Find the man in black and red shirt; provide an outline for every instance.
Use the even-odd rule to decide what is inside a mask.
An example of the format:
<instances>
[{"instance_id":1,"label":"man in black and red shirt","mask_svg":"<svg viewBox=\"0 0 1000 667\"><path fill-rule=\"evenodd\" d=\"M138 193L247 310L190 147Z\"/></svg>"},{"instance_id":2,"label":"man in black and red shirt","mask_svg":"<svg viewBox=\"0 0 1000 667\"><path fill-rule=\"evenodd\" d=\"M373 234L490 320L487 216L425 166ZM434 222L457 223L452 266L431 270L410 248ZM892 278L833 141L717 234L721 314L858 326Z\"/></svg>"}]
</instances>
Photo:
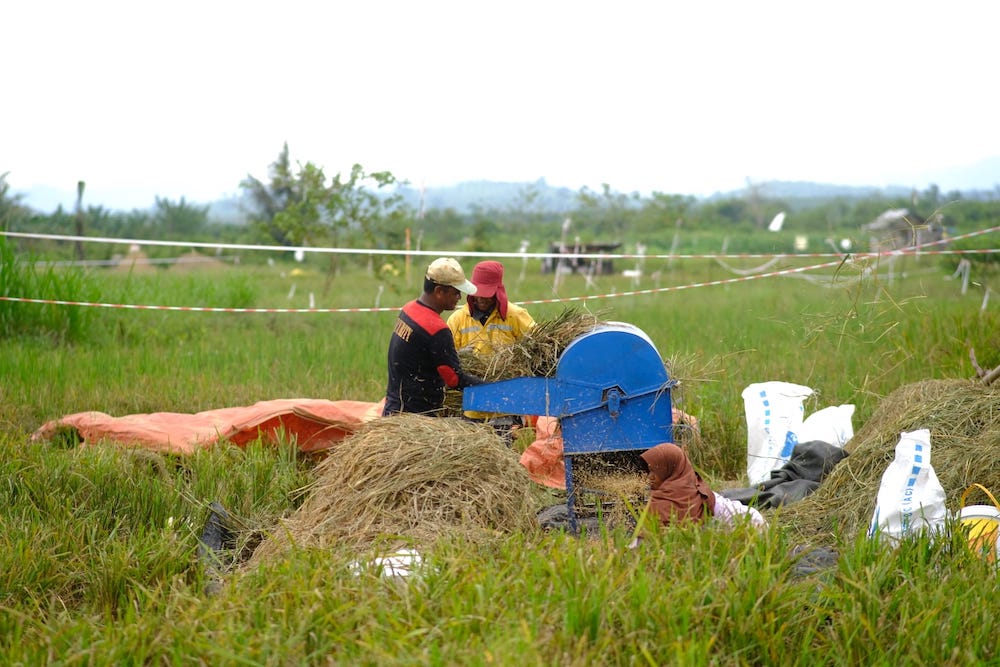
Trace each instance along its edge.
<instances>
[{"instance_id":1,"label":"man in black and red shirt","mask_svg":"<svg viewBox=\"0 0 1000 667\"><path fill-rule=\"evenodd\" d=\"M462 294L473 295L476 291L475 286L467 280L460 264L453 258L439 258L430 264L425 275L423 294L403 307L395 324L388 348L388 381L383 415L410 413L440 416L444 404L445 388L461 388L482 383L482 379L463 372L450 329L441 317L442 312L455 309Z\"/></svg>"}]
</instances>

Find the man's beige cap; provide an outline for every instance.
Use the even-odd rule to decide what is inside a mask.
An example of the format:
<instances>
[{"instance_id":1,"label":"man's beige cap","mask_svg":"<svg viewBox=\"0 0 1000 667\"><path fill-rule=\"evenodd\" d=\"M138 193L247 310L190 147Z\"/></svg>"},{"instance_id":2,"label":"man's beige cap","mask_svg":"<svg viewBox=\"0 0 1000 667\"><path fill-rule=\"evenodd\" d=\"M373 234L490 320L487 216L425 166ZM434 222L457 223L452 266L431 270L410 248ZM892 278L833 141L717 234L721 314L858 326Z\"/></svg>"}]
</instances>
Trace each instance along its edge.
<instances>
[{"instance_id":1,"label":"man's beige cap","mask_svg":"<svg viewBox=\"0 0 1000 667\"><path fill-rule=\"evenodd\" d=\"M453 258L446 257L434 260L429 266L426 273L426 277L435 283L453 287L468 295L474 295L477 287L467 279L459 262Z\"/></svg>"}]
</instances>

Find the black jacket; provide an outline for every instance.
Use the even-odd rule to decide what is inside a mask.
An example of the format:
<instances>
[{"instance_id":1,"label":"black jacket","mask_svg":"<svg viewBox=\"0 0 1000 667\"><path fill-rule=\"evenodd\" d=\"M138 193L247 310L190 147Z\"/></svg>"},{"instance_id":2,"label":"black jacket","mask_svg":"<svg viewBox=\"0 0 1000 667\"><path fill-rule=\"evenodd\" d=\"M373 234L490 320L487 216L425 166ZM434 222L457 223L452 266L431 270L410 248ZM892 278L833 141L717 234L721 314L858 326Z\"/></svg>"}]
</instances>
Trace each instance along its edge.
<instances>
[{"instance_id":1,"label":"black jacket","mask_svg":"<svg viewBox=\"0 0 1000 667\"><path fill-rule=\"evenodd\" d=\"M403 307L395 324L388 348L388 381L383 416L403 412L439 416L444 403L445 388L461 388L482 383L481 379L462 370L451 331L436 311L414 299Z\"/></svg>"}]
</instances>

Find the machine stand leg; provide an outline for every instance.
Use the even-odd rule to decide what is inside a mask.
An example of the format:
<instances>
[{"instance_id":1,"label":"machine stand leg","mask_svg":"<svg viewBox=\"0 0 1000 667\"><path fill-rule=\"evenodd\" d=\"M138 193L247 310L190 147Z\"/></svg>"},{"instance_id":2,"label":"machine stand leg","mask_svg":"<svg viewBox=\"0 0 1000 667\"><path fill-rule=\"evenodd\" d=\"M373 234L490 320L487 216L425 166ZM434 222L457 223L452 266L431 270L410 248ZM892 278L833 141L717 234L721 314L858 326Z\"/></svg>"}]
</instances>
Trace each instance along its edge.
<instances>
[{"instance_id":1,"label":"machine stand leg","mask_svg":"<svg viewBox=\"0 0 1000 667\"><path fill-rule=\"evenodd\" d=\"M564 455L565 476L567 495L567 515L572 534L578 535L579 531L575 509L576 499L576 492L573 483L573 465L572 461L573 457Z\"/></svg>"}]
</instances>

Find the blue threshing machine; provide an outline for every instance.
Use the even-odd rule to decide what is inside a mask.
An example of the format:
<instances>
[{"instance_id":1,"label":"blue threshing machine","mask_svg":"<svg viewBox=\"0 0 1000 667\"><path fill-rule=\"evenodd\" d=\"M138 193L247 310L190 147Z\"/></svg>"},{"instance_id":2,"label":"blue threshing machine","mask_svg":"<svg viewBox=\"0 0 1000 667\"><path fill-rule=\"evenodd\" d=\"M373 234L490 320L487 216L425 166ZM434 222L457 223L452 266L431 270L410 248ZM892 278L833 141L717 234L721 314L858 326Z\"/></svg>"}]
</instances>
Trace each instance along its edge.
<instances>
[{"instance_id":1,"label":"blue threshing machine","mask_svg":"<svg viewBox=\"0 0 1000 667\"><path fill-rule=\"evenodd\" d=\"M463 409L508 414L548 415L559 419L563 439L568 515L572 529L576 530L576 514L577 490L574 484L574 457L615 452L643 451L660 443L673 441L671 389L675 383L669 377L662 359L649 337L640 329L630 324L614 322L600 325L573 340L560 355L554 377L523 377L470 387L464 390Z\"/></svg>"}]
</instances>

